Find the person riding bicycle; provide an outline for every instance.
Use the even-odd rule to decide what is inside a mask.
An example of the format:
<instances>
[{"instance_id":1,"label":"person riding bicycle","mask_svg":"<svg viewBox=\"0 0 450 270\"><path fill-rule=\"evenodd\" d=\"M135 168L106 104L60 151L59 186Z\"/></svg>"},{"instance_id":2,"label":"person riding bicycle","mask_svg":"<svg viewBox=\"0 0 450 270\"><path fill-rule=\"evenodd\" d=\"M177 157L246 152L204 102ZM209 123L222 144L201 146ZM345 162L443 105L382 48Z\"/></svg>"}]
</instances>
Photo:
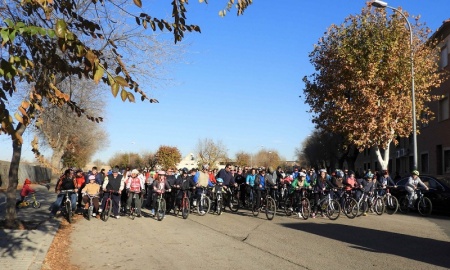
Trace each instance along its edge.
<instances>
[{"instance_id":1,"label":"person riding bicycle","mask_svg":"<svg viewBox=\"0 0 450 270\"><path fill-rule=\"evenodd\" d=\"M114 167L112 171L112 175L108 175L104 180L102 187L103 191L112 191L111 195L112 205L113 214L116 219L120 219L119 210L121 198L121 195L124 188L124 180L123 175L119 174L119 167ZM103 196L101 208L99 210L99 214L104 209L107 198L109 198L110 194L109 192L105 192Z\"/></svg>"},{"instance_id":2,"label":"person riding bicycle","mask_svg":"<svg viewBox=\"0 0 450 270\"><path fill-rule=\"evenodd\" d=\"M384 196L382 195L386 194L386 190L385 189L388 185L396 187L396 185L395 183L389 175L389 174L388 170L383 170L382 175L379 179L379 185L384 189L380 190L379 195Z\"/></svg>"},{"instance_id":3,"label":"person riding bicycle","mask_svg":"<svg viewBox=\"0 0 450 270\"><path fill-rule=\"evenodd\" d=\"M73 170L69 169L67 169L62 177L59 179L55 188L55 191L58 195L56 201L52 204L51 211L51 216L55 216L57 211L58 211L64 198L64 194L58 194L63 190L74 190L70 195L71 204L72 208L72 213L74 213L76 209L77 205L76 206L77 200L77 194L78 188L76 180L74 176Z\"/></svg>"},{"instance_id":4,"label":"person riding bicycle","mask_svg":"<svg viewBox=\"0 0 450 270\"><path fill-rule=\"evenodd\" d=\"M429 190L427 186L423 183L419 177L419 173L417 170L413 170L415 171L412 171L407 183L406 184L405 188L408 194L408 207L413 208L414 201L415 201L417 196L416 195L415 190L419 189L419 185L424 188L424 189Z\"/></svg>"},{"instance_id":5,"label":"person riding bicycle","mask_svg":"<svg viewBox=\"0 0 450 270\"><path fill-rule=\"evenodd\" d=\"M316 181L316 183L313 187L313 191L315 200L313 213L312 214L312 218L316 218L315 217L317 213L318 207L318 202L324 198L324 192L325 192L327 188L334 187L334 186L331 182L331 178L327 173L326 169L322 169L318 172L320 173ZM325 216L324 215L321 209L321 216Z\"/></svg>"},{"instance_id":6,"label":"person riding bicycle","mask_svg":"<svg viewBox=\"0 0 450 270\"><path fill-rule=\"evenodd\" d=\"M267 186L266 179L266 173L264 169L261 169L258 175L256 175L255 184L256 197L256 208L259 209L260 207L261 197L265 194L261 194L264 193L266 190L266 184Z\"/></svg>"},{"instance_id":7,"label":"person riding bicycle","mask_svg":"<svg viewBox=\"0 0 450 270\"><path fill-rule=\"evenodd\" d=\"M204 188L205 188L208 186L209 176L208 172L209 166L208 164L204 164L203 166L202 164L202 169L199 173L198 179L196 185L196 187L195 196L193 201L194 207L197 199L200 199L202 193ZM203 214L204 214L203 206L201 205L199 205L199 209L202 215Z\"/></svg>"},{"instance_id":8,"label":"person riding bicycle","mask_svg":"<svg viewBox=\"0 0 450 270\"><path fill-rule=\"evenodd\" d=\"M360 185L358 181L357 181L355 177L355 173L353 171L349 171L348 173L348 177L344 180L345 190L349 192L353 189L355 189L355 199L358 201L361 195L361 190L359 190L361 186Z\"/></svg>"},{"instance_id":9,"label":"person riding bicycle","mask_svg":"<svg viewBox=\"0 0 450 270\"><path fill-rule=\"evenodd\" d=\"M127 211L130 211L133 197L133 194L138 193L139 195L135 197L135 202L134 202L136 210L137 217L141 217L141 213L142 197L145 191L145 181L143 177L139 177L139 172L136 168L131 171L131 175L128 180L126 185L126 189L128 194L127 205Z\"/></svg>"},{"instance_id":10,"label":"person riding bicycle","mask_svg":"<svg viewBox=\"0 0 450 270\"><path fill-rule=\"evenodd\" d=\"M164 194L166 190L170 192L171 188L169 184L166 179L166 172L164 171L159 171L158 174L158 179L153 182L153 203L151 213L154 217L155 213L155 210L157 205L157 201L160 194Z\"/></svg>"},{"instance_id":11,"label":"person riding bicycle","mask_svg":"<svg viewBox=\"0 0 450 270\"><path fill-rule=\"evenodd\" d=\"M232 172L232 165L230 164L226 164L225 168L220 170L218 173L217 178L221 178L223 181L223 187L224 191L229 191L228 190L229 188L233 186L237 186L237 184L235 182ZM227 192L225 192L224 195L224 200L228 202L227 203L230 201L228 197L229 193Z\"/></svg>"},{"instance_id":12,"label":"person riding bicycle","mask_svg":"<svg viewBox=\"0 0 450 270\"><path fill-rule=\"evenodd\" d=\"M176 190L172 191L177 194L176 200L175 207L179 208L181 205L181 200L183 197L183 192L187 190L187 196L189 199L191 195L190 188L191 190L194 186L195 188L195 183L192 178L188 174L188 169L184 167L181 171L181 174L177 179L173 187Z\"/></svg>"},{"instance_id":13,"label":"person riding bicycle","mask_svg":"<svg viewBox=\"0 0 450 270\"><path fill-rule=\"evenodd\" d=\"M93 204L93 212L92 216L95 217L97 212L99 208L99 198L98 198L100 190L100 186L96 181L96 176L92 174L88 177L89 183L85 185L83 189L81 190L81 194L83 194L82 199L82 200L84 204L84 209L87 209L89 206L90 200L88 195L93 196L94 196L92 200Z\"/></svg>"},{"instance_id":14,"label":"person riding bicycle","mask_svg":"<svg viewBox=\"0 0 450 270\"><path fill-rule=\"evenodd\" d=\"M254 194L253 189L254 191L254 185L256 177L256 170L257 169L253 168L251 169L251 173L247 175L246 180L246 192L250 199L251 201L253 198Z\"/></svg>"},{"instance_id":15,"label":"person riding bicycle","mask_svg":"<svg viewBox=\"0 0 450 270\"><path fill-rule=\"evenodd\" d=\"M35 190L31 188L31 181L27 178L26 180L25 178L24 184L20 193L21 199L16 202L16 207L18 207L20 203L22 203L25 199L25 197L29 195L31 193L35 193Z\"/></svg>"},{"instance_id":16,"label":"person riding bicycle","mask_svg":"<svg viewBox=\"0 0 450 270\"><path fill-rule=\"evenodd\" d=\"M302 197L301 189L306 187L305 186L306 178L306 173L302 172L300 172L298 176L298 178L294 179L292 183L291 182L290 196L292 196L293 200L293 205L298 213L301 206L302 205L300 205ZM295 209L289 209L292 211Z\"/></svg>"},{"instance_id":17,"label":"person riding bicycle","mask_svg":"<svg viewBox=\"0 0 450 270\"><path fill-rule=\"evenodd\" d=\"M374 178L374 174L369 170L361 181L362 189L363 187L363 192L367 195L373 195L374 192L377 185L376 179L375 181ZM362 214L365 216L368 214L366 212Z\"/></svg>"}]
</instances>

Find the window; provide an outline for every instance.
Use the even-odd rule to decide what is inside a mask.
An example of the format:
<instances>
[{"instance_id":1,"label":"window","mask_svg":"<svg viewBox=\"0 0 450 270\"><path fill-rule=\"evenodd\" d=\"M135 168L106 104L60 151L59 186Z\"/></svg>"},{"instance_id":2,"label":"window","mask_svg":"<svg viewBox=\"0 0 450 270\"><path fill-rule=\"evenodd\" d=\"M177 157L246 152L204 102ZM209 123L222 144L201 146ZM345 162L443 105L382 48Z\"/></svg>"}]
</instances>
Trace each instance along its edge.
<instances>
[{"instance_id":1,"label":"window","mask_svg":"<svg viewBox=\"0 0 450 270\"><path fill-rule=\"evenodd\" d=\"M445 150L444 153L444 169L445 173L450 173L450 148L449 150Z\"/></svg>"},{"instance_id":2,"label":"window","mask_svg":"<svg viewBox=\"0 0 450 270\"><path fill-rule=\"evenodd\" d=\"M447 46L446 46L441 49L440 62L440 68L445 68L448 64L448 51Z\"/></svg>"},{"instance_id":3,"label":"window","mask_svg":"<svg viewBox=\"0 0 450 270\"><path fill-rule=\"evenodd\" d=\"M447 120L449 117L449 98L448 96L440 100L439 101L439 105L438 120L440 121Z\"/></svg>"},{"instance_id":4,"label":"window","mask_svg":"<svg viewBox=\"0 0 450 270\"><path fill-rule=\"evenodd\" d=\"M421 157L421 172L424 173L429 173L428 161L429 159L428 153L424 154L422 154Z\"/></svg>"}]
</instances>

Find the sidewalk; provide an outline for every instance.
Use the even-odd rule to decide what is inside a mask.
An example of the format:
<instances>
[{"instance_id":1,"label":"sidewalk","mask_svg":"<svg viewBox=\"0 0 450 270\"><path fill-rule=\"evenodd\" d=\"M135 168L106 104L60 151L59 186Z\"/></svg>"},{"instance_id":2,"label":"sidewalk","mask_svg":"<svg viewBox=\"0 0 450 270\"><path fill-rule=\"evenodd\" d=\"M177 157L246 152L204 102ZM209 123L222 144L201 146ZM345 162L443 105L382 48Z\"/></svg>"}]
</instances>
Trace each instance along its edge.
<instances>
[{"instance_id":1,"label":"sidewalk","mask_svg":"<svg viewBox=\"0 0 450 270\"><path fill-rule=\"evenodd\" d=\"M5 270L15 270L30 269L37 270L41 269L44 260L55 235L60 225L60 219L50 219L48 209L51 203L55 201L56 195L51 187L49 192L45 186L37 185L32 185L32 188L36 190L36 199L41 202L41 208L35 209L30 206L25 208L19 209L17 213L19 219L32 225L35 229L29 230L20 230L0 229L0 269ZM2 191L0 194L0 219L5 219L5 195Z\"/></svg>"}]
</instances>

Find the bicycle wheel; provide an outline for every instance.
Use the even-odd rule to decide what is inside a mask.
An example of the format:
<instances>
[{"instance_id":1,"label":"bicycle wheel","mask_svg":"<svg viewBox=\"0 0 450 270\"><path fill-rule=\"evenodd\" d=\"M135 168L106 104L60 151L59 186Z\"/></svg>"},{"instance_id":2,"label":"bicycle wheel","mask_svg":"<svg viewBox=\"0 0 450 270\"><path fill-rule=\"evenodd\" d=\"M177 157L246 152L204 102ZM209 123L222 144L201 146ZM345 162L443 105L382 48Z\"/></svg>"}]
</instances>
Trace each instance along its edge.
<instances>
[{"instance_id":1,"label":"bicycle wheel","mask_svg":"<svg viewBox=\"0 0 450 270\"><path fill-rule=\"evenodd\" d=\"M305 220L307 220L309 217L311 213L311 210L309 200L305 198L304 197L301 201L301 210L302 218Z\"/></svg>"},{"instance_id":2,"label":"bicycle wheel","mask_svg":"<svg viewBox=\"0 0 450 270\"><path fill-rule=\"evenodd\" d=\"M405 214L409 212L409 206L408 208L409 203L408 198L406 196L402 196L404 197L399 198L399 206L398 210L402 213L406 213Z\"/></svg>"},{"instance_id":3,"label":"bicycle wheel","mask_svg":"<svg viewBox=\"0 0 450 270\"><path fill-rule=\"evenodd\" d=\"M417 207L417 208L419 212L422 216L427 216L431 214L432 210L432 203L430 199L426 197L422 197L419 201Z\"/></svg>"},{"instance_id":4,"label":"bicycle wheel","mask_svg":"<svg viewBox=\"0 0 450 270\"><path fill-rule=\"evenodd\" d=\"M157 220L160 221L164 218L166 210L166 202L164 198L161 198L158 204L157 215Z\"/></svg>"},{"instance_id":5,"label":"bicycle wheel","mask_svg":"<svg viewBox=\"0 0 450 270\"><path fill-rule=\"evenodd\" d=\"M355 218L358 214L358 202L353 198L346 198L346 199L344 202L344 213L347 217L351 219Z\"/></svg>"},{"instance_id":6,"label":"bicycle wheel","mask_svg":"<svg viewBox=\"0 0 450 270\"><path fill-rule=\"evenodd\" d=\"M103 209L103 211L101 215L102 220L106 222L108 219L110 215L112 207L111 206L111 200L108 198L106 201L105 205L105 209Z\"/></svg>"},{"instance_id":7,"label":"bicycle wheel","mask_svg":"<svg viewBox=\"0 0 450 270\"><path fill-rule=\"evenodd\" d=\"M259 215L260 209L261 208L257 207L256 196L255 196L252 201L252 207L251 205L253 217L254 215L255 217Z\"/></svg>"},{"instance_id":8,"label":"bicycle wheel","mask_svg":"<svg viewBox=\"0 0 450 270\"><path fill-rule=\"evenodd\" d=\"M71 203L70 201L66 201L65 206L66 215L67 215L66 217L69 223L72 223L72 210Z\"/></svg>"},{"instance_id":9,"label":"bicycle wheel","mask_svg":"<svg viewBox=\"0 0 450 270\"><path fill-rule=\"evenodd\" d=\"M331 200L328 204L326 208L326 213L327 217L331 220L335 220L340 217L341 209L340 204L335 200Z\"/></svg>"},{"instance_id":10,"label":"bicycle wheel","mask_svg":"<svg viewBox=\"0 0 450 270\"><path fill-rule=\"evenodd\" d=\"M293 212L293 205L292 198L290 198L288 197L285 201L284 207L285 209L284 208L286 215L287 216L291 216ZM309 206L309 201L308 204Z\"/></svg>"},{"instance_id":11,"label":"bicycle wheel","mask_svg":"<svg viewBox=\"0 0 450 270\"><path fill-rule=\"evenodd\" d=\"M368 209L368 205L367 201L364 200L364 201L359 202L358 205L358 212L357 216L359 217L365 213L366 213Z\"/></svg>"},{"instance_id":12,"label":"bicycle wheel","mask_svg":"<svg viewBox=\"0 0 450 270\"><path fill-rule=\"evenodd\" d=\"M93 212L93 207L91 206L90 205L88 209L87 213L88 211L87 215L87 219L90 220L92 216Z\"/></svg>"},{"instance_id":13,"label":"bicycle wheel","mask_svg":"<svg viewBox=\"0 0 450 270\"><path fill-rule=\"evenodd\" d=\"M232 212L237 212L239 210L239 206L240 202L237 193L234 193L230 195L230 198L229 207Z\"/></svg>"},{"instance_id":14,"label":"bicycle wheel","mask_svg":"<svg viewBox=\"0 0 450 270\"><path fill-rule=\"evenodd\" d=\"M266 200L266 204L265 213L268 220L272 220L276 214L276 203L274 199L272 198L267 198Z\"/></svg>"},{"instance_id":15,"label":"bicycle wheel","mask_svg":"<svg viewBox=\"0 0 450 270\"><path fill-rule=\"evenodd\" d=\"M188 198L186 197L185 196L182 200L181 210L182 216L183 219L187 219L188 215L189 217L190 209L190 202Z\"/></svg>"},{"instance_id":16,"label":"bicycle wheel","mask_svg":"<svg viewBox=\"0 0 450 270\"><path fill-rule=\"evenodd\" d=\"M41 204L39 201L34 201L32 205L34 209L35 208L40 208Z\"/></svg>"},{"instance_id":17,"label":"bicycle wheel","mask_svg":"<svg viewBox=\"0 0 450 270\"><path fill-rule=\"evenodd\" d=\"M384 199L385 208L385 212L390 215L395 214L397 211L399 207L399 203L396 197L391 195L387 195Z\"/></svg>"},{"instance_id":18,"label":"bicycle wheel","mask_svg":"<svg viewBox=\"0 0 450 270\"><path fill-rule=\"evenodd\" d=\"M374 212L378 215L382 215L384 211L385 206L384 201L381 197L377 197L375 200L373 207L372 205Z\"/></svg>"},{"instance_id":19,"label":"bicycle wheel","mask_svg":"<svg viewBox=\"0 0 450 270\"><path fill-rule=\"evenodd\" d=\"M223 203L222 198L218 198L217 201L216 205L217 209L218 216L219 215L221 215L223 210Z\"/></svg>"},{"instance_id":20,"label":"bicycle wheel","mask_svg":"<svg viewBox=\"0 0 450 270\"><path fill-rule=\"evenodd\" d=\"M210 203L211 205L210 199L206 196L205 196L200 200L200 204L204 212L200 211L200 207L197 208L198 213L200 216L204 216L206 214L210 211Z\"/></svg>"}]
</instances>

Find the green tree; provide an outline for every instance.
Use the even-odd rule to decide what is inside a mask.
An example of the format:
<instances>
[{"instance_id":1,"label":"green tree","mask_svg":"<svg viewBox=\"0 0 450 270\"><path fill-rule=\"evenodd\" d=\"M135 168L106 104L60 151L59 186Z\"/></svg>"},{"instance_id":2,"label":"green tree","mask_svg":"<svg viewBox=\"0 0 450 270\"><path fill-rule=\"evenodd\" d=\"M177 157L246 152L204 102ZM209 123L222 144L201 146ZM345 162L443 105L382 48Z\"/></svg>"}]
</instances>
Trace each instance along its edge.
<instances>
[{"instance_id":1,"label":"green tree","mask_svg":"<svg viewBox=\"0 0 450 270\"><path fill-rule=\"evenodd\" d=\"M158 164L159 165L164 169L173 168L180 162L182 158L179 150L177 147L165 146L160 146L156 153L155 153Z\"/></svg>"},{"instance_id":2,"label":"green tree","mask_svg":"<svg viewBox=\"0 0 450 270\"><path fill-rule=\"evenodd\" d=\"M350 16L340 25L332 25L310 53L310 60L316 71L313 75L304 77L306 102L311 108L316 126L327 131L344 135L346 142L353 144L360 150L373 147L375 150L382 169L386 169L389 161L389 146L391 142L397 143L397 137L407 137L412 133L411 100L411 82L409 32L405 25L405 20L398 12L387 16L385 11L368 7L363 8L361 14ZM414 53L417 118L426 123L432 114L426 103L433 99L430 93L431 89L440 85L442 81L442 75L436 72L438 52L434 43L429 41L428 37L430 30L421 23L418 18L413 18L415 22L412 27L414 36L412 49ZM420 117L428 114L428 118ZM404 12L408 18L408 13Z\"/></svg>"}]
</instances>

